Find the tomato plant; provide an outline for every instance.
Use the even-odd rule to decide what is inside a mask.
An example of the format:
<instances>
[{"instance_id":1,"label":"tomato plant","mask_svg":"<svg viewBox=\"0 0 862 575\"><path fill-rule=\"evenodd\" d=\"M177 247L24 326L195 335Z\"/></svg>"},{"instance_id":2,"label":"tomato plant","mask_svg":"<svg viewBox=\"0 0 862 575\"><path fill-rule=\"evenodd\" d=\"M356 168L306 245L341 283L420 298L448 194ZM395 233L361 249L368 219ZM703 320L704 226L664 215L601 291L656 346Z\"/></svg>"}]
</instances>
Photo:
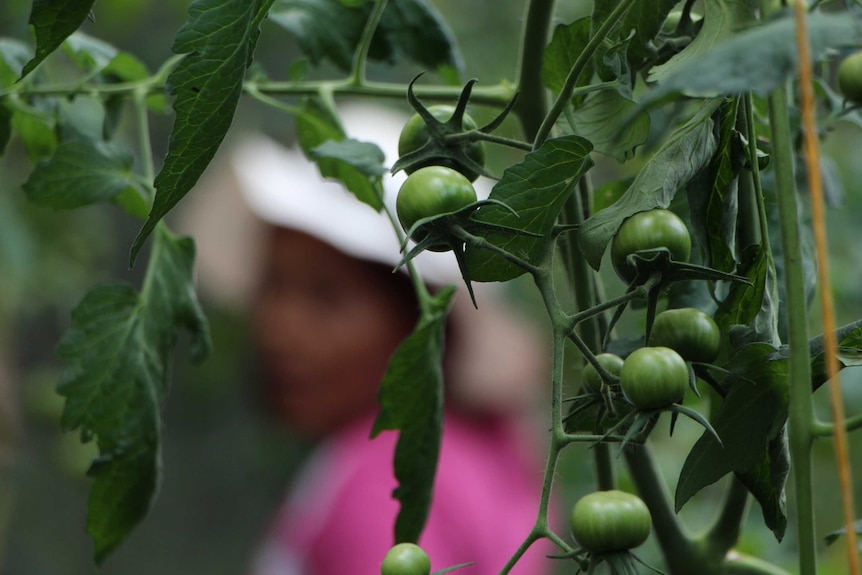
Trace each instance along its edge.
<instances>
[{"instance_id":1,"label":"tomato plant","mask_svg":"<svg viewBox=\"0 0 862 575\"><path fill-rule=\"evenodd\" d=\"M420 114L415 113L408 119L403 128L398 141L398 149L399 155L403 156L418 150L428 142L430 138L428 127ZM429 159L427 163L419 164L405 170L410 173L433 162L456 170L461 173L471 181L475 181L480 174L462 162L458 162L447 158ZM475 141L464 144L463 151L467 157L480 166L485 166L485 150L481 141ZM449 121L455 110L454 106L442 105L435 105L427 109L430 114L442 123ZM463 131L477 130L478 126L471 115L464 113L461 127Z\"/></svg>"},{"instance_id":2,"label":"tomato plant","mask_svg":"<svg viewBox=\"0 0 862 575\"><path fill-rule=\"evenodd\" d=\"M663 311L657 315L652 326L650 337L650 345L666 347L673 349L687 361L710 363L718 357L721 341L721 331L711 316L696 308L678 308Z\"/></svg>"},{"instance_id":3,"label":"tomato plant","mask_svg":"<svg viewBox=\"0 0 862 575\"><path fill-rule=\"evenodd\" d=\"M626 281L631 281L635 270L627 261L628 256L643 251L665 248L670 251L672 259L680 261L688 261L691 249L691 240L690 235L683 221L671 211L662 209L656 209L637 213L624 221L615 235L611 245L611 258L614 268L619 276Z\"/></svg>"},{"instance_id":4,"label":"tomato plant","mask_svg":"<svg viewBox=\"0 0 862 575\"><path fill-rule=\"evenodd\" d=\"M430 560L426 552L416 544L407 542L394 545L386 554L382 562L380 571L381 575L429 575L431 568Z\"/></svg>"},{"instance_id":5,"label":"tomato plant","mask_svg":"<svg viewBox=\"0 0 862 575\"><path fill-rule=\"evenodd\" d=\"M680 401L684 395L689 383L689 370L685 361L675 350L665 347L644 347L635 351L626 358L620 372L620 386L627 399L639 409L658 409Z\"/></svg>"},{"instance_id":6,"label":"tomato plant","mask_svg":"<svg viewBox=\"0 0 862 575\"><path fill-rule=\"evenodd\" d=\"M651 529L651 518L649 510L643 501L635 495L617 490L596 491L579 499L572 509L570 517L570 527L575 538L582 547L593 553L603 553L630 549L640 546L648 539Z\"/></svg>"}]
</instances>

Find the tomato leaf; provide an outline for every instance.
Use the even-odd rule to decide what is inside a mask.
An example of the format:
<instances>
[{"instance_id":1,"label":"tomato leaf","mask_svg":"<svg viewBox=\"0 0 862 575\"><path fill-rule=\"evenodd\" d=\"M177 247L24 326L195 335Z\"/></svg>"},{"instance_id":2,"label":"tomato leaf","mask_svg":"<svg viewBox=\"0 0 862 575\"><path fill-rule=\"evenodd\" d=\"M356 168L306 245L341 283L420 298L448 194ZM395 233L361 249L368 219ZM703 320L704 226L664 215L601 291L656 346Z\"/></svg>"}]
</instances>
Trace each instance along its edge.
<instances>
[{"instance_id":1,"label":"tomato leaf","mask_svg":"<svg viewBox=\"0 0 862 575\"><path fill-rule=\"evenodd\" d=\"M684 49L662 65L656 66L650 71L649 80L663 85L667 83L669 77L677 77L680 69L687 69L717 46L734 36L743 25L747 25L755 19L748 0L718 0L704 4L704 14L702 27L693 41ZM700 74L710 74L710 70L700 69Z\"/></svg>"},{"instance_id":2,"label":"tomato leaf","mask_svg":"<svg viewBox=\"0 0 862 575\"><path fill-rule=\"evenodd\" d=\"M431 299L428 311L423 314L413 332L397 349L380 386L379 397L381 408L372 430L372 438L385 430L398 430L400 434L395 450L394 463L395 475L399 484L393 495L402 503L395 525L395 542L418 542L428 516L442 436L444 390L441 364L443 352L446 315L456 288L448 286Z\"/></svg>"},{"instance_id":3,"label":"tomato leaf","mask_svg":"<svg viewBox=\"0 0 862 575\"><path fill-rule=\"evenodd\" d=\"M662 25L671 9L679 2L675 0L653 0L647 3L641 2L636 2L627 13L619 27L620 34L624 36L633 33L628 43L627 57L632 68L637 69L646 60L653 56L654 52L652 41L661 29ZM603 7L608 13L613 7L613 3L597 3L596 7Z\"/></svg>"},{"instance_id":4,"label":"tomato leaf","mask_svg":"<svg viewBox=\"0 0 862 575\"><path fill-rule=\"evenodd\" d=\"M588 141L577 136L567 136L548 140L538 149L526 155L523 161L506 169L501 179L494 187L489 197L507 205L511 210L493 204L480 208L472 218L476 221L545 236L551 231L570 192L569 181L576 180L594 164L589 155L592 148ZM510 280L522 274L524 270L505 260L501 256L468 245L464 255L470 280L484 282ZM542 253L548 237L537 237L497 231L481 232L486 240L507 251L535 263Z\"/></svg>"},{"instance_id":5,"label":"tomato leaf","mask_svg":"<svg viewBox=\"0 0 862 575\"><path fill-rule=\"evenodd\" d=\"M33 27L36 38L36 49L35 54L24 67L21 74L22 79L35 69L43 60L61 46L64 40L79 28L89 15L95 0L70 0L59 4L52 0L34 0L29 19L29 24Z\"/></svg>"},{"instance_id":6,"label":"tomato leaf","mask_svg":"<svg viewBox=\"0 0 862 575\"><path fill-rule=\"evenodd\" d=\"M634 154L635 148L645 142L649 133L650 120L649 115L634 102L616 90L603 90L589 94L581 105L575 106L573 111L566 116L570 127L570 132L585 138L591 142L595 151L612 157L621 162L631 158Z\"/></svg>"},{"instance_id":7,"label":"tomato leaf","mask_svg":"<svg viewBox=\"0 0 862 575\"><path fill-rule=\"evenodd\" d=\"M158 491L160 476L160 409L168 390L169 358L180 328L188 330L192 336L191 352L193 360L200 361L209 353L210 343L206 321L194 294L192 267L195 247L190 239L173 237L164 227L158 227L144 287L140 294L128 285L106 285L91 290L73 312L71 329L58 346L58 354L69 362L57 391L66 398L62 419L64 431L80 429L83 441L97 440L100 455L87 473L94 479L88 505L87 531L94 541L96 562L100 563L123 542L148 512Z\"/></svg>"},{"instance_id":8,"label":"tomato leaf","mask_svg":"<svg viewBox=\"0 0 862 575\"><path fill-rule=\"evenodd\" d=\"M60 142L52 157L40 160L22 187L31 202L57 209L73 209L101 201L110 200L136 184L132 171L133 157L130 151L118 145L94 139L81 135Z\"/></svg>"},{"instance_id":9,"label":"tomato leaf","mask_svg":"<svg viewBox=\"0 0 862 575\"><path fill-rule=\"evenodd\" d=\"M793 13L769 22L760 27L738 33L725 40L735 23L746 20L747 9L736 10L732 2L708 2L706 8L704 27L689 47L664 65L653 69L650 79L659 82L659 86L645 97L642 103L646 105L678 93L693 96L715 96L721 94L740 94L752 91L763 95L776 88L797 70L797 56ZM857 44L862 40L862 27L858 17L848 14L825 14L816 12L808 15L807 25L812 58L818 61L830 50ZM721 11L722 30L716 29L713 34L704 34L719 25L712 25L711 11Z\"/></svg>"},{"instance_id":10,"label":"tomato leaf","mask_svg":"<svg viewBox=\"0 0 862 575\"><path fill-rule=\"evenodd\" d=\"M149 216L134 242L131 251L132 263L155 226L191 189L211 161L231 124L241 94L244 74L251 62L260 32L259 28L273 0L197 0L189 7L189 19L175 37L173 52L186 55L167 78L168 92L175 97L174 108L176 117L170 137L168 153L163 167L155 179L155 200Z\"/></svg>"},{"instance_id":11,"label":"tomato leaf","mask_svg":"<svg viewBox=\"0 0 862 575\"><path fill-rule=\"evenodd\" d=\"M691 180L700 169L711 159L716 147L711 116L721 103L718 99L706 101L696 115L674 132L659 150L644 166L621 198L612 205L587 219L578 232L580 248L591 266L598 271L606 247L624 220L636 213L656 208L667 208L677 191Z\"/></svg>"},{"instance_id":12,"label":"tomato leaf","mask_svg":"<svg viewBox=\"0 0 862 575\"><path fill-rule=\"evenodd\" d=\"M692 448L681 470L675 497L675 507L678 512L687 501L704 487L713 483L731 472L765 474L772 478L781 474L764 462L764 458L781 463L771 452L776 448L770 443L780 436L787 417L787 362L770 360L776 349L767 344L755 343L740 350L726 367L731 373L728 393L711 422L723 443L723 448L711 433L705 432ZM759 499L765 511L770 502ZM775 535L780 538L783 534L783 527ZM764 493L754 493L755 497Z\"/></svg>"},{"instance_id":13,"label":"tomato leaf","mask_svg":"<svg viewBox=\"0 0 862 575\"><path fill-rule=\"evenodd\" d=\"M765 525L771 530L779 542L783 539L787 524L785 487L790 465L790 457L788 449L786 428L782 428L781 432L774 438L769 441L767 452L755 466L744 472L737 472L737 476L760 504Z\"/></svg>"},{"instance_id":14,"label":"tomato leaf","mask_svg":"<svg viewBox=\"0 0 862 575\"><path fill-rule=\"evenodd\" d=\"M403 56L425 68L434 70L455 84L463 71L464 65L453 34L434 6L425 0L389 0L370 47L369 59L394 64ZM326 58L344 72L351 70L355 50L372 9L372 3L348 3L336 0L277 0L270 13L270 20L295 36L304 54L317 66Z\"/></svg>"},{"instance_id":15,"label":"tomato leaf","mask_svg":"<svg viewBox=\"0 0 862 575\"><path fill-rule=\"evenodd\" d=\"M338 180L361 201L379 212L383 207L383 194L379 174L371 176L368 171L379 171L371 165L378 166L380 175L388 171L383 165L384 157L378 147L376 153L365 145L358 149L352 145L332 147L324 147L329 142L338 144L344 141L346 136L337 119L322 105L316 100L308 99L303 104L297 116L297 136L301 147L308 158L316 163L323 177ZM352 159L346 157L345 153L352 155ZM339 150L334 156L332 150ZM322 146L324 153L319 152Z\"/></svg>"},{"instance_id":16,"label":"tomato leaf","mask_svg":"<svg viewBox=\"0 0 862 575\"><path fill-rule=\"evenodd\" d=\"M24 146L27 157L34 163L53 154L58 145L58 137L56 131L56 122L54 114L48 111L44 111L18 107L13 110L11 122L15 133Z\"/></svg>"},{"instance_id":17,"label":"tomato leaf","mask_svg":"<svg viewBox=\"0 0 862 575\"><path fill-rule=\"evenodd\" d=\"M555 27L551 41L545 49L541 75L545 86L555 94L559 94L575 61L590 39L590 17L584 17L566 25L559 25ZM592 65L588 64L579 78L577 86L588 84L593 74Z\"/></svg>"}]
</instances>

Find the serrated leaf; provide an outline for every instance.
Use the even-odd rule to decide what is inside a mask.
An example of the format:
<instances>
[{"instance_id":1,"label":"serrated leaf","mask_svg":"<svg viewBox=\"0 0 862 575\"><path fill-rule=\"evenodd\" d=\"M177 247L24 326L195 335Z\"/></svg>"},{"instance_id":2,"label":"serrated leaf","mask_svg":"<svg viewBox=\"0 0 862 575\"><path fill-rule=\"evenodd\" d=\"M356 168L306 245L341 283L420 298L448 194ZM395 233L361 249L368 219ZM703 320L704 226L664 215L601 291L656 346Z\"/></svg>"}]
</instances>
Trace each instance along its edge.
<instances>
[{"instance_id":1,"label":"serrated leaf","mask_svg":"<svg viewBox=\"0 0 862 575\"><path fill-rule=\"evenodd\" d=\"M541 76L545 86L555 94L559 94L576 59L588 42L590 37L590 17L584 17L569 24L556 26L550 43L545 49L543 60ZM577 85L581 86L589 82L593 73L593 66L589 64L579 78Z\"/></svg>"},{"instance_id":2,"label":"serrated leaf","mask_svg":"<svg viewBox=\"0 0 862 575\"><path fill-rule=\"evenodd\" d=\"M749 326L762 311L770 317L774 317L774 302L767 291L767 280L769 273L769 264L768 255L761 245L751 245L743 251L739 268L734 272L747 278L752 284L737 283L730 286L728 294L719 306L714 318L724 333L733 326ZM745 339L749 342L758 341L771 343L774 339L774 322L757 322L750 328L751 332Z\"/></svg>"},{"instance_id":3,"label":"serrated leaf","mask_svg":"<svg viewBox=\"0 0 862 575\"><path fill-rule=\"evenodd\" d=\"M733 382L728 393L711 422L723 443L722 447L710 433L705 432L692 448L681 470L675 498L675 507L678 512L693 495L731 472L745 473L760 464L764 456L768 454L769 442L776 438L783 428L787 415L787 363L783 361L770 361L769 358L776 350L768 344L757 343L748 346L736 354L727 367L731 372Z\"/></svg>"},{"instance_id":4,"label":"serrated leaf","mask_svg":"<svg viewBox=\"0 0 862 575\"><path fill-rule=\"evenodd\" d=\"M189 7L189 19L175 37L173 52L186 55L167 78L168 92L174 96L175 121L170 137L168 153L163 167L155 179L155 200L149 216L134 242L131 251L132 263L156 224L190 191L214 156L231 124L242 90L244 74L251 62L260 32L259 28L273 0L197 0Z\"/></svg>"},{"instance_id":5,"label":"serrated leaf","mask_svg":"<svg viewBox=\"0 0 862 575\"><path fill-rule=\"evenodd\" d=\"M396 430L400 432L395 451L394 466L398 486L393 495L402 503L395 525L395 542L418 542L429 513L443 429L443 378L441 365L444 345L445 319L456 288L449 286L434 296L413 332L399 347L393 356L379 391L380 411L373 427L372 437L385 430Z\"/></svg>"},{"instance_id":6,"label":"serrated leaf","mask_svg":"<svg viewBox=\"0 0 862 575\"><path fill-rule=\"evenodd\" d=\"M652 79L660 81L659 87L648 94L641 103L645 105L674 94L709 96L746 93L750 91L760 94L766 94L780 85L797 70L797 54L795 40L795 24L792 14L757 28L739 33L719 44L697 52L683 62L679 62ZM845 13L828 15L816 12L808 15L807 23L812 59L819 60L832 49L859 44L862 39L862 24L857 16ZM716 3L707 3L707 19L703 27L709 26L709 6Z\"/></svg>"},{"instance_id":7,"label":"serrated leaf","mask_svg":"<svg viewBox=\"0 0 862 575\"><path fill-rule=\"evenodd\" d=\"M24 67L21 74L21 78L25 77L40 64L43 60L57 49L74 32L81 26L88 16L95 0L68 0L59 4L53 0L34 0L29 19L29 23L34 29L36 40L36 48L35 55Z\"/></svg>"},{"instance_id":8,"label":"serrated leaf","mask_svg":"<svg viewBox=\"0 0 862 575\"><path fill-rule=\"evenodd\" d=\"M722 104L720 99L705 101L696 115L675 131L640 171L622 197L612 205L588 218L581 227L578 233L580 247L587 261L597 271L607 245L625 219L636 213L656 208L667 208L678 190L687 184L712 157L717 146L713 131L712 113Z\"/></svg>"},{"instance_id":9,"label":"serrated leaf","mask_svg":"<svg viewBox=\"0 0 862 575\"><path fill-rule=\"evenodd\" d=\"M589 155L592 149L588 141L577 136L566 136L548 140L538 149L526 155L521 162L506 169L501 179L494 187L489 197L507 205L511 210L495 205L484 206L475 213L473 220L542 235L538 237L495 231L486 231L481 234L486 240L507 251L536 264L548 240L547 235L556 223L559 213L570 194L569 182L578 180L594 164ZM467 245L465 256L470 281L508 281L523 274L524 270L505 260L497 254Z\"/></svg>"},{"instance_id":10,"label":"serrated leaf","mask_svg":"<svg viewBox=\"0 0 862 575\"><path fill-rule=\"evenodd\" d=\"M192 334L191 352L193 360L201 360L208 354L210 345L206 322L193 291L194 243L188 238L176 238L161 226L157 231L144 287L140 295L128 285L112 285L97 287L86 296L73 312L71 329L58 346L58 354L69 362L57 391L66 398L62 421L65 431L80 429L83 440L96 439L100 454L88 473L94 479L88 505L87 532L94 541L96 562L100 563L124 541L149 510L158 490L160 474L161 405L167 393L169 361L180 327Z\"/></svg>"},{"instance_id":11,"label":"serrated leaf","mask_svg":"<svg viewBox=\"0 0 862 575\"><path fill-rule=\"evenodd\" d=\"M297 126L297 138L303 151L310 160L315 161L323 177L338 180L361 201L379 212L383 207L383 193L379 175L372 178L350 163L341 158L324 155L315 156L313 150L330 142L341 143L346 137L338 121L329 111L316 100L309 99L304 102L296 116ZM382 156L379 165L386 173L386 168L382 166ZM366 155L366 162L371 160Z\"/></svg>"},{"instance_id":12,"label":"serrated leaf","mask_svg":"<svg viewBox=\"0 0 862 575\"><path fill-rule=\"evenodd\" d=\"M634 102L615 90L602 90L591 94L567 116L573 133L590 141L595 151L612 157L621 162L633 157L635 148L645 142L648 136L650 122L649 115Z\"/></svg>"},{"instance_id":13,"label":"serrated leaf","mask_svg":"<svg viewBox=\"0 0 862 575\"><path fill-rule=\"evenodd\" d=\"M447 70L455 70L457 77L463 71L463 61L452 33L433 5L424 0L389 0L369 50L369 59L395 64L403 55L424 68L435 70L447 77ZM277 0L270 14L270 20L295 35L303 52L315 66L328 59L343 71L350 71L353 61L354 53L372 8L369 2L355 2L347 3L337 0Z\"/></svg>"},{"instance_id":14,"label":"serrated leaf","mask_svg":"<svg viewBox=\"0 0 862 575\"><path fill-rule=\"evenodd\" d=\"M743 25L747 25L754 21L754 14L747 0L714 0L704 4L703 25L694 40L680 52L661 65L653 67L650 72L649 80L661 84L666 84L669 78L677 76L679 70L689 68L716 47L735 35ZM700 75L709 74L710 70L700 69Z\"/></svg>"},{"instance_id":15,"label":"serrated leaf","mask_svg":"<svg viewBox=\"0 0 862 575\"><path fill-rule=\"evenodd\" d=\"M80 136L61 142L51 157L40 160L22 187L31 202L57 209L74 209L97 202L109 200L136 184L132 171L134 159L130 151L118 145Z\"/></svg>"},{"instance_id":16,"label":"serrated leaf","mask_svg":"<svg viewBox=\"0 0 862 575\"><path fill-rule=\"evenodd\" d=\"M8 38L0 38L0 88L9 88L17 81L20 76L24 66L30 58L30 48L24 43L14 39Z\"/></svg>"}]
</instances>

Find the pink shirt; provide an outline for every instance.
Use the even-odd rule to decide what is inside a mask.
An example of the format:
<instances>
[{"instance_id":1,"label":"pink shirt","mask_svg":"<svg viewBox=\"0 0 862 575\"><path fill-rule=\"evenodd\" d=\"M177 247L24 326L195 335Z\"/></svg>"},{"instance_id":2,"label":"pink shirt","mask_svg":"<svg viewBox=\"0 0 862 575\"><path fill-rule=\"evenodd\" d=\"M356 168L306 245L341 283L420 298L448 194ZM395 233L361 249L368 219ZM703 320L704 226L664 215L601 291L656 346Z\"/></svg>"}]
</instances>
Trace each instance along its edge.
<instances>
[{"instance_id":1,"label":"pink shirt","mask_svg":"<svg viewBox=\"0 0 862 575\"><path fill-rule=\"evenodd\" d=\"M391 467L397 434L387 432L370 441L369 436L373 418L348 427L321 445L305 467L275 519L267 539L255 559L252 575L379 575L381 561L393 542L393 525L400 503L390 496L397 484ZM448 413L429 519L419 543L430 556L433 571L472 561L476 564L453 572L459 575L496 575L525 538L536 519L543 468L541 459L524 456L523 442L506 424L478 423ZM555 551L545 540L535 543L510 573L517 575L542 575L551 573L555 562L545 556Z\"/></svg>"}]
</instances>

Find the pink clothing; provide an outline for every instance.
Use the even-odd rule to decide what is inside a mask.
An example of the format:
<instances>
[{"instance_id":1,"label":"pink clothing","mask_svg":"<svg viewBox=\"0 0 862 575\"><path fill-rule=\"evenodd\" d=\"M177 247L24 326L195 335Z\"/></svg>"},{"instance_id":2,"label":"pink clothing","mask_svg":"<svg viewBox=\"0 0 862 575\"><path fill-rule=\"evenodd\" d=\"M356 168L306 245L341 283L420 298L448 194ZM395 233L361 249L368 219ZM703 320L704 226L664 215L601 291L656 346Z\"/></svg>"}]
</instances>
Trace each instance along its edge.
<instances>
[{"instance_id":1,"label":"pink clothing","mask_svg":"<svg viewBox=\"0 0 862 575\"><path fill-rule=\"evenodd\" d=\"M368 439L373 419L365 419L335 435L320 446L303 471L279 512L254 566L253 575L379 575L381 561L393 542L393 525L400 503L390 496L397 484L391 466L397 435L388 431L373 440ZM495 423L479 423L448 413L429 519L419 544L429 553L433 571L472 561L476 564L453 572L459 575L496 575L528 534L537 515L543 467L540 460L524 457L523 443L510 427ZM515 575L543 575L552 572L554 561L544 557L555 550L544 540L534 544L511 573Z\"/></svg>"}]
</instances>

